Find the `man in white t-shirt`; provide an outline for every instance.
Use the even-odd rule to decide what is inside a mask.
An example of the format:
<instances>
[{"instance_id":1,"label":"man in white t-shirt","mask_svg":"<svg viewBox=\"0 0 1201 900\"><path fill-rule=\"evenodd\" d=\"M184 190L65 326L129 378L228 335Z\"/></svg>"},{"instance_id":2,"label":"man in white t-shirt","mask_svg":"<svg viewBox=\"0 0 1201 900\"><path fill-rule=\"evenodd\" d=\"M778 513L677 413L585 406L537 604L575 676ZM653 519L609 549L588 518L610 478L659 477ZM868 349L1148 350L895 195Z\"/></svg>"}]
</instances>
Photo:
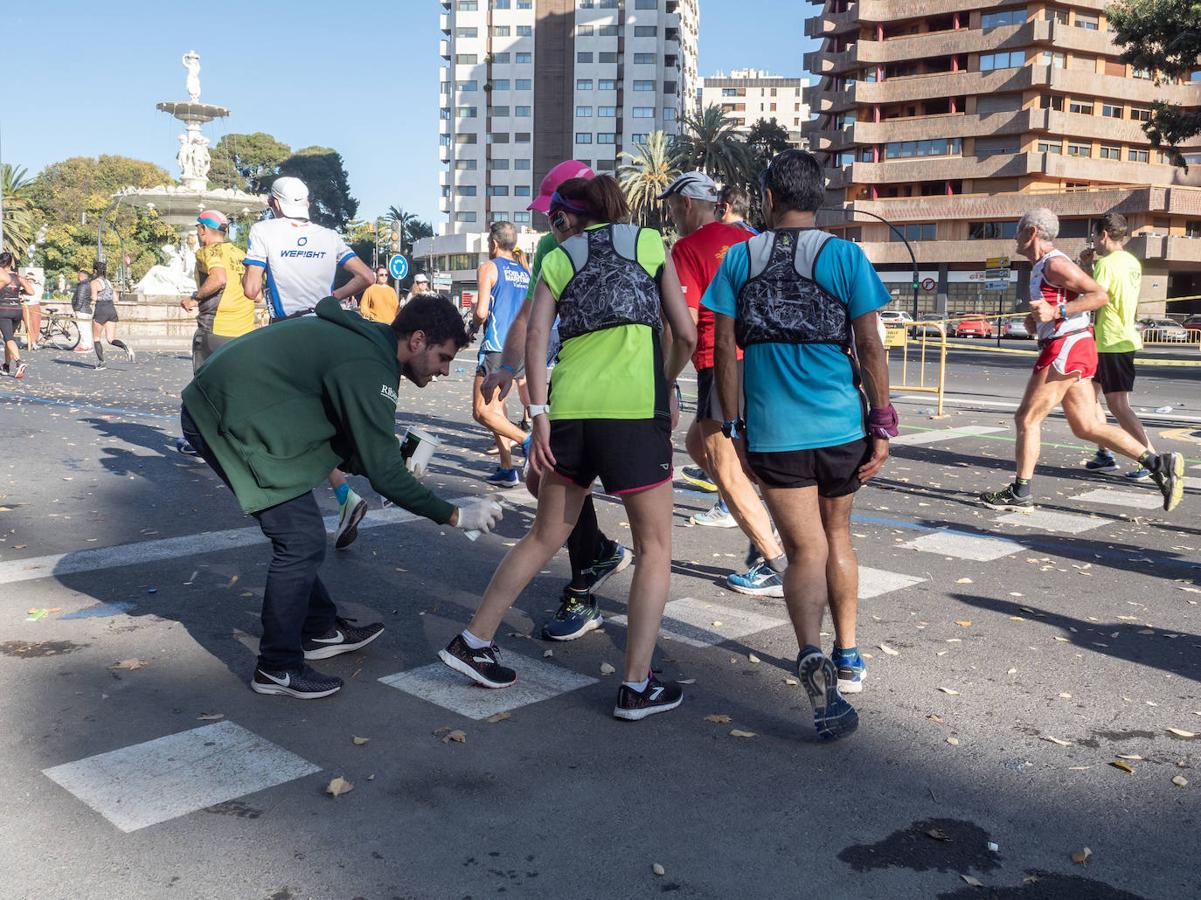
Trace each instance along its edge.
<instances>
[{"instance_id":1,"label":"man in white t-shirt","mask_svg":"<svg viewBox=\"0 0 1201 900\"><path fill-rule=\"evenodd\" d=\"M305 183L296 177L284 176L274 180L268 205L274 217L251 225L242 284L246 298L257 301L266 288L266 304L273 324L291 318L312 314L317 303L328 295L341 301L366 289L374 280L371 269L354 254L341 235L330 229L312 223L309 218L309 192ZM328 478L339 503L339 521L335 536L335 549L346 549L357 537L358 526L367 510L367 502L350 488L343 473L335 468ZM340 266L354 276L335 291L334 282Z\"/></svg>"}]
</instances>

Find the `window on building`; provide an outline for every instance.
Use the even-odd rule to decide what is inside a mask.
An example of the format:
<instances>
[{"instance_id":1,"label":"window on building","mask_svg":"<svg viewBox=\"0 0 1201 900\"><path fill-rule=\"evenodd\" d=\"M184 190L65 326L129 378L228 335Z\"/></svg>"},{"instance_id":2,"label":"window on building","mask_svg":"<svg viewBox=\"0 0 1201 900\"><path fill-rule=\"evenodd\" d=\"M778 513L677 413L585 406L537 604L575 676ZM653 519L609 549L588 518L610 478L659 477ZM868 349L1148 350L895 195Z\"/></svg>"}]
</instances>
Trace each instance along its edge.
<instances>
[{"instance_id":1,"label":"window on building","mask_svg":"<svg viewBox=\"0 0 1201 900\"><path fill-rule=\"evenodd\" d=\"M496 158L490 160L488 164L489 169L493 170L504 171L510 169L510 160L503 158Z\"/></svg>"},{"instance_id":2,"label":"window on building","mask_svg":"<svg viewBox=\"0 0 1201 900\"><path fill-rule=\"evenodd\" d=\"M655 112L655 107L633 107L632 117L636 119L647 118L654 118Z\"/></svg>"},{"instance_id":3,"label":"window on building","mask_svg":"<svg viewBox=\"0 0 1201 900\"><path fill-rule=\"evenodd\" d=\"M659 0L636 0L635 8L640 9L649 10L658 9L659 4Z\"/></svg>"},{"instance_id":4,"label":"window on building","mask_svg":"<svg viewBox=\"0 0 1201 900\"><path fill-rule=\"evenodd\" d=\"M1003 137L976 138L974 146L976 158L983 159L996 155L1015 154L1019 152L1018 138L1014 136L1001 136Z\"/></svg>"},{"instance_id":5,"label":"window on building","mask_svg":"<svg viewBox=\"0 0 1201 900\"><path fill-rule=\"evenodd\" d=\"M492 54L492 59L493 63L506 65L510 63L511 59L511 54L508 52L500 52Z\"/></svg>"},{"instance_id":6,"label":"window on building","mask_svg":"<svg viewBox=\"0 0 1201 900\"><path fill-rule=\"evenodd\" d=\"M1130 116L1131 120L1141 122L1147 122L1151 120L1152 114L1152 108L1132 106L1130 110Z\"/></svg>"},{"instance_id":7,"label":"window on building","mask_svg":"<svg viewBox=\"0 0 1201 900\"><path fill-rule=\"evenodd\" d=\"M518 132L514 134L514 143L523 144L527 144L531 142L531 133L527 132Z\"/></svg>"},{"instance_id":8,"label":"window on building","mask_svg":"<svg viewBox=\"0 0 1201 900\"><path fill-rule=\"evenodd\" d=\"M455 219L457 222L468 223L475 223L477 220L477 213L473 211L464 211L455 213Z\"/></svg>"},{"instance_id":9,"label":"window on building","mask_svg":"<svg viewBox=\"0 0 1201 900\"><path fill-rule=\"evenodd\" d=\"M1091 157L1091 144L1086 144L1067 143L1067 155L1074 157Z\"/></svg>"},{"instance_id":10,"label":"window on building","mask_svg":"<svg viewBox=\"0 0 1201 900\"><path fill-rule=\"evenodd\" d=\"M529 25L516 25L516 37L533 37L533 26Z\"/></svg>"},{"instance_id":11,"label":"window on building","mask_svg":"<svg viewBox=\"0 0 1201 900\"><path fill-rule=\"evenodd\" d=\"M1013 220L990 222L970 222L968 237L973 240L985 240L1012 239L1016 238L1017 222Z\"/></svg>"},{"instance_id":12,"label":"window on building","mask_svg":"<svg viewBox=\"0 0 1201 900\"><path fill-rule=\"evenodd\" d=\"M511 33L511 28L507 25L493 25L491 29L491 35L494 37L509 37Z\"/></svg>"},{"instance_id":13,"label":"window on building","mask_svg":"<svg viewBox=\"0 0 1201 900\"><path fill-rule=\"evenodd\" d=\"M456 108L455 115L459 118L473 118L477 117L477 107L473 106L460 106Z\"/></svg>"},{"instance_id":14,"label":"window on building","mask_svg":"<svg viewBox=\"0 0 1201 900\"><path fill-rule=\"evenodd\" d=\"M519 91L527 91L532 90L532 79L524 78L519 78L515 80L515 89Z\"/></svg>"},{"instance_id":15,"label":"window on building","mask_svg":"<svg viewBox=\"0 0 1201 900\"><path fill-rule=\"evenodd\" d=\"M1071 113L1086 115L1092 115L1094 110L1093 101L1083 99L1073 98L1069 100L1068 111Z\"/></svg>"},{"instance_id":16,"label":"window on building","mask_svg":"<svg viewBox=\"0 0 1201 900\"><path fill-rule=\"evenodd\" d=\"M532 106L524 105L514 107L514 115L517 117L530 117L532 114Z\"/></svg>"},{"instance_id":17,"label":"window on building","mask_svg":"<svg viewBox=\"0 0 1201 900\"><path fill-rule=\"evenodd\" d=\"M897 159L915 157L958 155L962 146L959 138L949 139L944 138L915 141L891 142L885 145L885 157L893 160Z\"/></svg>"},{"instance_id":18,"label":"window on building","mask_svg":"<svg viewBox=\"0 0 1201 900\"><path fill-rule=\"evenodd\" d=\"M1080 182L1066 181L1064 184L1064 190L1068 192L1087 191L1091 186L1089 182Z\"/></svg>"},{"instance_id":19,"label":"window on building","mask_svg":"<svg viewBox=\"0 0 1201 900\"><path fill-rule=\"evenodd\" d=\"M1134 68L1131 73L1132 77L1145 80L1150 80L1152 76L1150 71L1146 69Z\"/></svg>"},{"instance_id":20,"label":"window on building","mask_svg":"<svg viewBox=\"0 0 1201 900\"><path fill-rule=\"evenodd\" d=\"M677 92L677 82L671 81L665 81L663 85L663 93L666 95L675 95ZM773 108L774 110L774 103Z\"/></svg>"},{"instance_id":21,"label":"window on building","mask_svg":"<svg viewBox=\"0 0 1201 900\"><path fill-rule=\"evenodd\" d=\"M596 171L614 171L616 167L615 161L611 159L604 159L600 160L597 160Z\"/></svg>"},{"instance_id":22,"label":"window on building","mask_svg":"<svg viewBox=\"0 0 1201 900\"><path fill-rule=\"evenodd\" d=\"M1048 7L1043 10L1043 18L1047 21L1051 21L1066 25L1068 22L1068 11L1065 9Z\"/></svg>"},{"instance_id":23,"label":"window on building","mask_svg":"<svg viewBox=\"0 0 1201 900\"><path fill-rule=\"evenodd\" d=\"M478 64L478 54L456 54L455 59L456 65L474 65Z\"/></svg>"},{"instance_id":24,"label":"window on building","mask_svg":"<svg viewBox=\"0 0 1201 900\"><path fill-rule=\"evenodd\" d=\"M1047 153L1059 155L1062 154L1062 144L1059 142L1039 142L1037 145L1038 152L1043 153Z\"/></svg>"},{"instance_id":25,"label":"window on building","mask_svg":"<svg viewBox=\"0 0 1201 900\"><path fill-rule=\"evenodd\" d=\"M456 6L456 10L465 12L474 11L478 11L478 0L458 0Z\"/></svg>"},{"instance_id":26,"label":"window on building","mask_svg":"<svg viewBox=\"0 0 1201 900\"><path fill-rule=\"evenodd\" d=\"M657 26L646 26L634 25L634 37L657 37L658 33L658 29Z\"/></svg>"},{"instance_id":27,"label":"window on building","mask_svg":"<svg viewBox=\"0 0 1201 900\"><path fill-rule=\"evenodd\" d=\"M576 84L576 90L585 91L593 91L594 83L593 79L577 79Z\"/></svg>"},{"instance_id":28,"label":"window on building","mask_svg":"<svg viewBox=\"0 0 1201 900\"><path fill-rule=\"evenodd\" d=\"M615 52L598 52L597 57L598 63L605 64L615 64L619 62L619 54Z\"/></svg>"},{"instance_id":29,"label":"window on building","mask_svg":"<svg viewBox=\"0 0 1201 900\"><path fill-rule=\"evenodd\" d=\"M521 158L514 160L514 169L519 170L527 170L531 169L531 160L527 158Z\"/></svg>"},{"instance_id":30,"label":"window on building","mask_svg":"<svg viewBox=\"0 0 1201 900\"><path fill-rule=\"evenodd\" d=\"M593 107L589 106L576 106L575 111L575 117L593 117Z\"/></svg>"},{"instance_id":31,"label":"window on building","mask_svg":"<svg viewBox=\"0 0 1201 900\"><path fill-rule=\"evenodd\" d=\"M513 214L512 219L515 224L530 224L531 220L531 213L526 211L518 211Z\"/></svg>"},{"instance_id":32,"label":"window on building","mask_svg":"<svg viewBox=\"0 0 1201 900\"><path fill-rule=\"evenodd\" d=\"M510 133L495 133L488 135L488 144L510 144Z\"/></svg>"},{"instance_id":33,"label":"window on building","mask_svg":"<svg viewBox=\"0 0 1201 900\"><path fill-rule=\"evenodd\" d=\"M510 113L510 108L507 106L495 106L491 107L491 113L493 117L509 117Z\"/></svg>"},{"instance_id":34,"label":"window on building","mask_svg":"<svg viewBox=\"0 0 1201 900\"><path fill-rule=\"evenodd\" d=\"M478 37L478 28L474 27L457 27L455 30L455 36L458 38L474 38Z\"/></svg>"},{"instance_id":35,"label":"window on building","mask_svg":"<svg viewBox=\"0 0 1201 900\"><path fill-rule=\"evenodd\" d=\"M662 117L665 122L674 122L677 117L677 110L673 107L669 106L664 108Z\"/></svg>"},{"instance_id":36,"label":"window on building","mask_svg":"<svg viewBox=\"0 0 1201 900\"><path fill-rule=\"evenodd\" d=\"M574 140L576 144L593 144L593 137L592 133L578 132L575 135Z\"/></svg>"},{"instance_id":37,"label":"window on building","mask_svg":"<svg viewBox=\"0 0 1201 900\"><path fill-rule=\"evenodd\" d=\"M1066 68L1066 54L1062 52L1052 51L1044 51L1042 55L1042 64L1061 69Z\"/></svg>"},{"instance_id":38,"label":"window on building","mask_svg":"<svg viewBox=\"0 0 1201 900\"><path fill-rule=\"evenodd\" d=\"M1077 10L1073 23L1075 27L1081 28L1087 30L1099 30L1099 16L1094 13L1084 13Z\"/></svg>"},{"instance_id":39,"label":"window on building","mask_svg":"<svg viewBox=\"0 0 1201 900\"><path fill-rule=\"evenodd\" d=\"M597 90L609 91L617 89L617 81L614 79L598 79L597 84Z\"/></svg>"},{"instance_id":40,"label":"window on building","mask_svg":"<svg viewBox=\"0 0 1201 900\"><path fill-rule=\"evenodd\" d=\"M1063 111L1064 107L1064 98L1059 95L1043 95L1040 99L1040 108L1045 109L1050 109L1058 111Z\"/></svg>"},{"instance_id":41,"label":"window on building","mask_svg":"<svg viewBox=\"0 0 1201 900\"><path fill-rule=\"evenodd\" d=\"M473 159L460 159L455 161L455 169L459 171L475 171L477 168L477 160Z\"/></svg>"},{"instance_id":42,"label":"window on building","mask_svg":"<svg viewBox=\"0 0 1201 900\"><path fill-rule=\"evenodd\" d=\"M1060 218L1059 238L1084 238L1088 237L1091 231L1091 220L1086 218L1078 218L1070 219Z\"/></svg>"},{"instance_id":43,"label":"window on building","mask_svg":"<svg viewBox=\"0 0 1201 900\"><path fill-rule=\"evenodd\" d=\"M530 52L518 52L515 56L515 62L518 64L532 64L533 58L533 54Z\"/></svg>"},{"instance_id":44,"label":"window on building","mask_svg":"<svg viewBox=\"0 0 1201 900\"><path fill-rule=\"evenodd\" d=\"M439 109L439 119L449 121L451 118L451 111L448 107L443 107Z\"/></svg>"},{"instance_id":45,"label":"window on building","mask_svg":"<svg viewBox=\"0 0 1201 900\"><path fill-rule=\"evenodd\" d=\"M598 35L602 37L615 37L619 36L619 27L613 23L608 25L601 25L598 30Z\"/></svg>"},{"instance_id":46,"label":"window on building","mask_svg":"<svg viewBox=\"0 0 1201 900\"><path fill-rule=\"evenodd\" d=\"M507 10L511 8L511 0L493 0L492 7L496 10Z\"/></svg>"},{"instance_id":47,"label":"window on building","mask_svg":"<svg viewBox=\"0 0 1201 900\"><path fill-rule=\"evenodd\" d=\"M594 33L594 29L592 25L578 25L576 31L577 37L591 37Z\"/></svg>"},{"instance_id":48,"label":"window on building","mask_svg":"<svg viewBox=\"0 0 1201 900\"><path fill-rule=\"evenodd\" d=\"M635 145L645 145L648 141L649 137L649 133L633 133L631 136L631 142Z\"/></svg>"},{"instance_id":49,"label":"window on building","mask_svg":"<svg viewBox=\"0 0 1201 900\"><path fill-rule=\"evenodd\" d=\"M1024 7L984 13L981 20L983 30L987 31L999 27L1021 24L1026 20L1026 12Z\"/></svg>"},{"instance_id":50,"label":"window on building","mask_svg":"<svg viewBox=\"0 0 1201 900\"><path fill-rule=\"evenodd\" d=\"M577 63L585 64L592 63L594 59L594 54L589 51L577 51Z\"/></svg>"},{"instance_id":51,"label":"window on building","mask_svg":"<svg viewBox=\"0 0 1201 900\"><path fill-rule=\"evenodd\" d=\"M455 189L456 195L464 197L473 197L477 195L477 187L474 185L458 185Z\"/></svg>"},{"instance_id":52,"label":"window on building","mask_svg":"<svg viewBox=\"0 0 1201 900\"><path fill-rule=\"evenodd\" d=\"M491 84L494 91L508 91L511 87L511 81L508 79L495 79Z\"/></svg>"},{"instance_id":53,"label":"window on building","mask_svg":"<svg viewBox=\"0 0 1201 900\"><path fill-rule=\"evenodd\" d=\"M1103 60L1103 74L1115 77L1125 77L1126 71L1125 64L1119 61L1108 59Z\"/></svg>"},{"instance_id":54,"label":"window on building","mask_svg":"<svg viewBox=\"0 0 1201 900\"><path fill-rule=\"evenodd\" d=\"M478 143L477 134L469 132L470 133L459 133L454 136L454 142L458 145L472 145Z\"/></svg>"},{"instance_id":55,"label":"window on building","mask_svg":"<svg viewBox=\"0 0 1201 900\"><path fill-rule=\"evenodd\" d=\"M1109 103L1103 103L1101 112L1102 116L1119 119L1123 119L1123 106Z\"/></svg>"},{"instance_id":56,"label":"window on building","mask_svg":"<svg viewBox=\"0 0 1201 900\"><path fill-rule=\"evenodd\" d=\"M523 197L527 197L531 195L531 190L529 185L518 185L514 187L513 192L514 196Z\"/></svg>"},{"instance_id":57,"label":"window on building","mask_svg":"<svg viewBox=\"0 0 1201 900\"><path fill-rule=\"evenodd\" d=\"M509 196L509 185L488 185L488 194L491 196Z\"/></svg>"},{"instance_id":58,"label":"window on building","mask_svg":"<svg viewBox=\"0 0 1201 900\"><path fill-rule=\"evenodd\" d=\"M932 241L936 239L936 223L908 223L895 226L905 240L912 242L919 241ZM889 240L898 242L902 239L890 228L889 233Z\"/></svg>"},{"instance_id":59,"label":"window on building","mask_svg":"<svg viewBox=\"0 0 1201 900\"><path fill-rule=\"evenodd\" d=\"M533 7L533 0L517 0L517 10L531 10Z\"/></svg>"},{"instance_id":60,"label":"window on building","mask_svg":"<svg viewBox=\"0 0 1201 900\"><path fill-rule=\"evenodd\" d=\"M1121 156L1121 146L1105 145L1101 145L1100 150L1100 157L1103 159L1116 160L1120 160Z\"/></svg>"},{"instance_id":61,"label":"window on building","mask_svg":"<svg viewBox=\"0 0 1201 900\"><path fill-rule=\"evenodd\" d=\"M654 80L635 80L633 83L633 90L635 91L654 92L656 85Z\"/></svg>"},{"instance_id":62,"label":"window on building","mask_svg":"<svg viewBox=\"0 0 1201 900\"><path fill-rule=\"evenodd\" d=\"M730 87L723 87L721 90L721 97L734 97L739 96L738 89Z\"/></svg>"},{"instance_id":63,"label":"window on building","mask_svg":"<svg viewBox=\"0 0 1201 900\"><path fill-rule=\"evenodd\" d=\"M1145 163L1149 161L1149 151L1144 149L1129 148L1127 154L1128 161L1135 162Z\"/></svg>"},{"instance_id":64,"label":"window on building","mask_svg":"<svg viewBox=\"0 0 1201 900\"><path fill-rule=\"evenodd\" d=\"M599 117L613 118L616 117L617 108L614 106L601 106L596 109Z\"/></svg>"},{"instance_id":65,"label":"window on building","mask_svg":"<svg viewBox=\"0 0 1201 900\"><path fill-rule=\"evenodd\" d=\"M1002 52L980 55L980 72L1023 66L1025 61L1025 51L1021 50Z\"/></svg>"},{"instance_id":66,"label":"window on building","mask_svg":"<svg viewBox=\"0 0 1201 900\"><path fill-rule=\"evenodd\" d=\"M654 53L634 53L634 64L639 65L652 65L656 64L656 58Z\"/></svg>"},{"instance_id":67,"label":"window on building","mask_svg":"<svg viewBox=\"0 0 1201 900\"><path fill-rule=\"evenodd\" d=\"M598 133L596 136L596 142L599 144L616 144L617 135L614 133Z\"/></svg>"}]
</instances>

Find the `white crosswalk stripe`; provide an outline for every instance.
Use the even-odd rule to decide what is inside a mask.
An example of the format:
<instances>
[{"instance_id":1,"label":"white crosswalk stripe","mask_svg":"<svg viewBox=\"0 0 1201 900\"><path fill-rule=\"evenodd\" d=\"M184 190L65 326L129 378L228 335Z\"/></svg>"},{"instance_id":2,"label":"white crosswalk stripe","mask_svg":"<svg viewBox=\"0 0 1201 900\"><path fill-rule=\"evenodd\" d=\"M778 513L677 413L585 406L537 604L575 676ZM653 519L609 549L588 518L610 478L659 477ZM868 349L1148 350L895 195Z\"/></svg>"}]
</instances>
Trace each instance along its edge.
<instances>
[{"instance_id":1,"label":"white crosswalk stripe","mask_svg":"<svg viewBox=\"0 0 1201 900\"><path fill-rule=\"evenodd\" d=\"M977 561L990 561L1010 555L1023 549L1023 545L1015 541L1004 538L966 533L947 530L939 530L900 545L902 547L961 559Z\"/></svg>"},{"instance_id":2,"label":"white crosswalk stripe","mask_svg":"<svg viewBox=\"0 0 1201 900\"><path fill-rule=\"evenodd\" d=\"M1030 511L1019 511L1008 514L997 519L997 524L1008 525L1045 531L1074 534L1078 534L1113 522L1113 519L1096 516L1067 513L1038 509Z\"/></svg>"},{"instance_id":3,"label":"white crosswalk stripe","mask_svg":"<svg viewBox=\"0 0 1201 900\"><path fill-rule=\"evenodd\" d=\"M1161 495L1157 492L1149 492L1139 493L1109 489L1096 489L1071 498L1071 502L1094 503L1136 509L1149 509L1162 508L1163 501Z\"/></svg>"},{"instance_id":4,"label":"white crosswalk stripe","mask_svg":"<svg viewBox=\"0 0 1201 900\"><path fill-rule=\"evenodd\" d=\"M666 606L662 623L662 637L700 648L743 637L780 626L788 621L782 605L770 614L743 607L734 607L688 597L668 602ZM628 622L623 614L606 618L611 622L625 626Z\"/></svg>"},{"instance_id":5,"label":"white crosswalk stripe","mask_svg":"<svg viewBox=\"0 0 1201 900\"><path fill-rule=\"evenodd\" d=\"M989 434L1007 430L997 426L962 426L952 428L921 432L903 434L893 439L888 443L893 446L909 446L941 443L952 440Z\"/></svg>"}]
</instances>

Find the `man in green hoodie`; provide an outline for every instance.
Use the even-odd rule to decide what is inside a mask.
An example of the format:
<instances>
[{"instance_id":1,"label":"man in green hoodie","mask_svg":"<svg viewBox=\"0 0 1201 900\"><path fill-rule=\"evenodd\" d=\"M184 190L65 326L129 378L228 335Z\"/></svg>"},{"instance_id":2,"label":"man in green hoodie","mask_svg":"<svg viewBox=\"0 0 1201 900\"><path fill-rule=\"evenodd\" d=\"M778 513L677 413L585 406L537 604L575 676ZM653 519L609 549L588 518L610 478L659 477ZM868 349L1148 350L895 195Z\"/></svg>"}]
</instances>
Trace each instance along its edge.
<instances>
[{"instance_id":1,"label":"man in green hoodie","mask_svg":"<svg viewBox=\"0 0 1201 900\"><path fill-rule=\"evenodd\" d=\"M313 700L339 691L343 680L317 672L304 662L358 650L380 635L383 625L356 626L340 616L318 574L326 546L325 526L312 491L334 467L367 477L375 490L396 504L420 516L467 531L488 531L501 519L501 508L492 500L478 500L456 508L418 483L407 469L394 431L400 376L423 388L436 375L447 375L455 353L467 343L460 313L443 298L431 294L410 301L390 325L370 322L343 310L336 299L327 297L316 305L316 313L253 332L224 346L204 363L184 390L181 424L185 438L233 491L243 512L254 516L274 547L263 601L261 652L251 686L254 691Z\"/></svg>"}]
</instances>

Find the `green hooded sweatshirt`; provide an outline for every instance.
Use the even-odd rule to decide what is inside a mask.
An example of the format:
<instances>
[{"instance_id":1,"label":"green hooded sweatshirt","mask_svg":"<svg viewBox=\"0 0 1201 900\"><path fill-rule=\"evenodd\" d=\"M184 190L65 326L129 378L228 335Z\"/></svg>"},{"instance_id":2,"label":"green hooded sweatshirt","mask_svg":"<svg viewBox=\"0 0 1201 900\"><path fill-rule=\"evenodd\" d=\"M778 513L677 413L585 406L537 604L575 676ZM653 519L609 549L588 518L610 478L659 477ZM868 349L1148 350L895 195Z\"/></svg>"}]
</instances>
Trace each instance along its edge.
<instances>
[{"instance_id":1,"label":"green hooded sweatshirt","mask_svg":"<svg viewBox=\"0 0 1201 900\"><path fill-rule=\"evenodd\" d=\"M222 347L197 372L182 394L184 405L227 476L243 512L254 513L305 494L325 479L333 468L367 477L375 490L399 506L441 524L449 522L455 508L421 485L406 469L394 428L402 367L396 356L397 340L389 326L371 322L343 310L337 300L329 296L317 303L315 316L300 317L249 333Z\"/></svg>"}]
</instances>

